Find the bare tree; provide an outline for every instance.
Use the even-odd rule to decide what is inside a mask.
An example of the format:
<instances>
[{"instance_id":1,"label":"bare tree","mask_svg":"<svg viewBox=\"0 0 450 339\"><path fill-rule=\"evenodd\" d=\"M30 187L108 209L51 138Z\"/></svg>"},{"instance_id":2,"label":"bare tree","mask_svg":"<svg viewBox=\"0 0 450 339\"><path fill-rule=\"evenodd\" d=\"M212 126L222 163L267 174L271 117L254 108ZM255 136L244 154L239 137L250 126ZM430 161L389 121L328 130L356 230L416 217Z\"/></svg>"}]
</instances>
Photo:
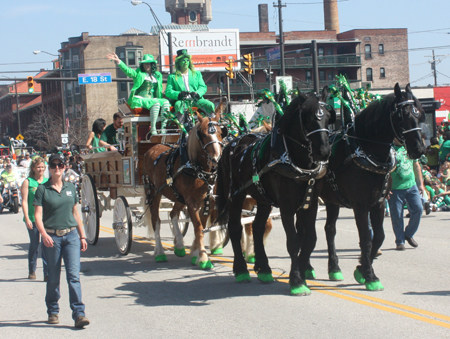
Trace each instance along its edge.
<instances>
[{"instance_id":1,"label":"bare tree","mask_svg":"<svg viewBox=\"0 0 450 339\"><path fill-rule=\"evenodd\" d=\"M62 119L59 113L50 109L45 109L41 108L37 114L33 115L32 123L28 125L24 135L27 140L32 139L35 145L44 149L49 150L61 146Z\"/></svg>"}]
</instances>

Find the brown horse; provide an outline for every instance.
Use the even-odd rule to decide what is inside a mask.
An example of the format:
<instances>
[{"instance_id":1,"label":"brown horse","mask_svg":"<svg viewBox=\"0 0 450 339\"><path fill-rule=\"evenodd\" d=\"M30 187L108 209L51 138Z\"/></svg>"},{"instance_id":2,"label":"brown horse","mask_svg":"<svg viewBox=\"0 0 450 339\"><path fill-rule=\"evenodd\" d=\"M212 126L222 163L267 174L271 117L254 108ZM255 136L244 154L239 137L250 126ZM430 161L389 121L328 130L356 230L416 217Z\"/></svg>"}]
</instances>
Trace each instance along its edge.
<instances>
[{"instance_id":1,"label":"brown horse","mask_svg":"<svg viewBox=\"0 0 450 339\"><path fill-rule=\"evenodd\" d=\"M198 122L189 133L185 147L188 161L186 164L181 164L182 156L172 154L184 145L172 149L168 146L161 144L156 145L149 149L144 157L144 168L150 189L147 195L150 210L146 214L146 220L151 222L155 235L155 260L159 262L168 261L161 243L160 230L159 206L162 195L175 203L170 216L173 225L175 252L176 256L184 256L186 252L184 247L183 238L178 225L179 212L186 206L195 232L195 237L191 249L191 261L203 269L210 269L212 265L205 250L202 232L206 218L200 218L199 212L205 200L210 193L215 182L217 165L222 153L222 139L226 134L226 130L218 125L220 113L213 118L204 118L197 113ZM174 159L170 171L166 161Z\"/></svg>"}]
</instances>

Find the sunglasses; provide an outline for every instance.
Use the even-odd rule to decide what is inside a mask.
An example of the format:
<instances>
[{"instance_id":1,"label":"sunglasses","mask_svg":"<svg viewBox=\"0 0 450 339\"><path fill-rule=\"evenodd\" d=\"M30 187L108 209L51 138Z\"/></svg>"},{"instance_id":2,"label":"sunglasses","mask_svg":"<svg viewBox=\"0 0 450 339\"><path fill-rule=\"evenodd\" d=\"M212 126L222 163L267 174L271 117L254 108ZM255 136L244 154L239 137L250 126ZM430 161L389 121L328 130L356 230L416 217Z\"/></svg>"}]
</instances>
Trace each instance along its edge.
<instances>
[{"instance_id":1,"label":"sunglasses","mask_svg":"<svg viewBox=\"0 0 450 339\"><path fill-rule=\"evenodd\" d=\"M49 164L49 168L52 169L56 169L58 166L61 170L62 169L66 166L62 163L60 162L58 163L53 163Z\"/></svg>"}]
</instances>

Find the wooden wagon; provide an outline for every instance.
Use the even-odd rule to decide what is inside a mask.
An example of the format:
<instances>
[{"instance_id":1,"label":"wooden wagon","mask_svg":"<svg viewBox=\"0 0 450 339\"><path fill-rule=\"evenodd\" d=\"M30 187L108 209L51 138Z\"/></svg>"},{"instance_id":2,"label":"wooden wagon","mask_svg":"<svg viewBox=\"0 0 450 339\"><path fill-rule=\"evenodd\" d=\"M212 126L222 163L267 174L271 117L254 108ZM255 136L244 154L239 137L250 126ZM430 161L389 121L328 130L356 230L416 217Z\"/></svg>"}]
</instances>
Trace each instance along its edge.
<instances>
[{"instance_id":1,"label":"wooden wagon","mask_svg":"<svg viewBox=\"0 0 450 339\"><path fill-rule=\"evenodd\" d=\"M143 164L144 154L153 146L160 143L175 144L181 135L177 132L149 136L150 118L147 116L130 116L123 117L124 124L122 132L117 133L121 151L108 151L83 155L85 170L81 183L81 211L87 240L91 245L95 245L99 239L100 219L104 211L113 210L113 227L117 246L121 254L125 255L129 253L132 243L132 227L144 226L143 219L145 201ZM166 200L162 200L160 211L169 213L173 204ZM180 215L183 235L186 233L189 221L185 215ZM129 204L126 197L140 197L140 204ZM170 223L169 217L167 221L163 219L162 223Z\"/></svg>"}]
</instances>

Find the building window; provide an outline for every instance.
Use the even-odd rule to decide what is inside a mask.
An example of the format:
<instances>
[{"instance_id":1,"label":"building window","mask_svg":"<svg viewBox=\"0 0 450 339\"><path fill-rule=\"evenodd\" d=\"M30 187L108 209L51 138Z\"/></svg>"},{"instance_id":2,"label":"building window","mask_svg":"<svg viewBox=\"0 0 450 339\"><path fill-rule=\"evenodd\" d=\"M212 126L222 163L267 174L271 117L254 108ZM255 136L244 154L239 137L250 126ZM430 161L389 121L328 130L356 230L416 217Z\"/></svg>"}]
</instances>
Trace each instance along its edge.
<instances>
[{"instance_id":1,"label":"building window","mask_svg":"<svg viewBox=\"0 0 450 339\"><path fill-rule=\"evenodd\" d=\"M192 22L196 22L197 20L197 12L195 11L190 11L189 14L189 21Z\"/></svg>"},{"instance_id":2,"label":"building window","mask_svg":"<svg viewBox=\"0 0 450 339\"><path fill-rule=\"evenodd\" d=\"M73 58L73 68L75 69L79 69L79 57L78 55L74 55Z\"/></svg>"},{"instance_id":3,"label":"building window","mask_svg":"<svg viewBox=\"0 0 450 339\"><path fill-rule=\"evenodd\" d=\"M142 60L142 51L139 51L137 52L138 56L138 62L140 63Z\"/></svg>"},{"instance_id":4,"label":"building window","mask_svg":"<svg viewBox=\"0 0 450 339\"><path fill-rule=\"evenodd\" d=\"M70 69L71 65L71 61L68 59L66 60L65 61L65 68Z\"/></svg>"},{"instance_id":5,"label":"building window","mask_svg":"<svg viewBox=\"0 0 450 339\"><path fill-rule=\"evenodd\" d=\"M312 75L310 70L306 70L306 81L311 81L312 79Z\"/></svg>"},{"instance_id":6,"label":"building window","mask_svg":"<svg viewBox=\"0 0 450 339\"><path fill-rule=\"evenodd\" d=\"M136 65L136 58L135 51L129 51L127 52L128 66L132 66Z\"/></svg>"},{"instance_id":7,"label":"building window","mask_svg":"<svg viewBox=\"0 0 450 339\"><path fill-rule=\"evenodd\" d=\"M125 82L121 82L120 85L120 91L127 91L127 83Z\"/></svg>"},{"instance_id":8,"label":"building window","mask_svg":"<svg viewBox=\"0 0 450 339\"><path fill-rule=\"evenodd\" d=\"M326 72L324 70L320 70L319 73L319 80L321 81L325 81L326 79Z\"/></svg>"},{"instance_id":9,"label":"building window","mask_svg":"<svg viewBox=\"0 0 450 339\"><path fill-rule=\"evenodd\" d=\"M119 53L119 59L123 62L125 62L125 53L126 52L122 51L120 52Z\"/></svg>"},{"instance_id":10,"label":"building window","mask_svg":"<svg viewBox=\"0 0 450 339\"><path fill-rule=\"evenodd\" d=\"M66 88L67 96L70 97L72 96L72 84L71 82L67 82Z\"/></svg>"},{"instance_id":11,"label":"building window","mask_svg":"<svg viewBox=\"0 0 450 339\"><path fill-rule=\"evenodd\" d=\"M372 68L367 68L366 71L366 77L367 79L365 80L369 81L373 81L373 77Z\"/></svg>"},{"instance_id":12,"label":"building window","mask_svg":"<svg viewBox=\"0 0 450 339\"><path fill-rule=\"evenodd\" d=\"M379 44L379 55L384 55L384 45L383 44Z\"/></svg>"},{"instance_id":13,"label":"building window","mask_svg":"<svg viewBox=\"0 0 450 339\"><path fill-rule=\"evenodd\" d=\"M318 50L318 56L324 56L324 48L323 47L319 47Z\"/></svg>"},{"instance_id":14,"label":"building window","mask_svg":"<svg viewBox=\"0 0 450 339\"><path fill-rule=\"evenodd\" d=\"M368 58L372 58L371 51L371 46L370 44L366 44L365 47L365 57Z\"/></svg>"},{"instance_id":15,"label":"building window","mask_svg":"<svg viewBox=\"0 0 450 339\"><path fill-rule=\"evenodd\" d=\"M77 83L75 83L75 94L77 95L81 93L80 89L80 85Z\"/></svg>"},{"instance_id":16,"label":"building window","mask_svg":"<svg viewBox=\"0 0 450 339\"><path fill-rule=\"evenodd\" d=\"M385 72L385 68L383 67L381 68L380 69L380 78L385 78L386 77Z\"/></svg>"}]
</instances>

